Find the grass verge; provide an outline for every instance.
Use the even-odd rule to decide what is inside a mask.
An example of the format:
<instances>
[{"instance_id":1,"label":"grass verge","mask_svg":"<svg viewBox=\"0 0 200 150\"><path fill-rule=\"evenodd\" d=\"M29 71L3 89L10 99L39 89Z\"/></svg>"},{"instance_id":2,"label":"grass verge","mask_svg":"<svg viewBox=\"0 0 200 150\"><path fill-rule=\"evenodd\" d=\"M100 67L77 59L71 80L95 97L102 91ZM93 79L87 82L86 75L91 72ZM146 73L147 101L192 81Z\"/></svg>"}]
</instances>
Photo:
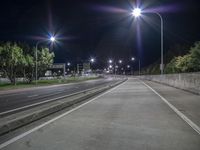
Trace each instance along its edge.
<instances>
[{"instance_id":1,"label":"grass verge","mask_svg":"<svg viewBox=\"0 0 200 150\"><path fill-rule=\"evenodd\" d=\"M15 85L13 85L9 83L0 83L0 91L7 90L15 89L26 88L36 87L43 86L53 85L62 84L72 83L85 81L88 80L94 80L99 78L101 77L69 77L65 79L61 79L45 80L38 80L38 84L36 86L35 82L30 83L20 82L19 82Z\"/></svg>"}]
</instances>

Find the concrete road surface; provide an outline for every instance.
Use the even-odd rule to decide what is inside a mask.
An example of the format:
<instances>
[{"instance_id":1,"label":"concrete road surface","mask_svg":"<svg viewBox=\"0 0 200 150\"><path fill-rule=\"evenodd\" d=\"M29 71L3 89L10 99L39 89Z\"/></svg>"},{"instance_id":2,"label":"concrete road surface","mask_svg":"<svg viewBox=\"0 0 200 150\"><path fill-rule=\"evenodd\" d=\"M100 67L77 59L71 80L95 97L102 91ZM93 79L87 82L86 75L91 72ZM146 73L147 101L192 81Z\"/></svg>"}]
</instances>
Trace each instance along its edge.
<instances>
[{"instance_id":1,"label":"concrete road surface","mask_svg":"<svg viewBox=\"0 0 200 150\"><path fill-rule=\"evenodd\" d=\"M136 79L129 79L128 81L114 89L70 111L28 131L0 145L0 149L9 150L200 150L200 135L194 130L184 121L157 95L148 87L140 81Z\"/></svg>"}]
</instances>

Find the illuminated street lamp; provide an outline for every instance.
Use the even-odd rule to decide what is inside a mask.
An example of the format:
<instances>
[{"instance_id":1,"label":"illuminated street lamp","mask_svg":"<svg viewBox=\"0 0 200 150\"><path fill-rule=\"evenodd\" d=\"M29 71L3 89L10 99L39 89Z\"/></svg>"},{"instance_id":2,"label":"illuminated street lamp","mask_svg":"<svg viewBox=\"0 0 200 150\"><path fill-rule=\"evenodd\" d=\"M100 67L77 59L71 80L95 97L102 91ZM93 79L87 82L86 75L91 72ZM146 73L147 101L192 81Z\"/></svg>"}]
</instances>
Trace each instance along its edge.
<instances>
[{"instance_id":1,"label":"illuminated street lamp","mask_svg":"<svg viewBox=\"0 0 200 150\"><path fill-rule=\"evenodd\" d=\"M141 9L139 8L135 8L132 13L133 16L138 17L141 15Z\"/></svg>"},{"instance_id":2,"label":"illuminated street lamp","mask_svg":"<svg viewBox=\"0 0 200 150\"><path fill-rule=\"evenodd\" d=\"M51 36L50 39L51 42L54 42L55 41L55 37Z\"/></svg>"},{"instance_id":3,"label":"illuminated street lamp","mask_svg":"<svg viewBox=\"0 0 200 150\"><path fill-rule=\"evenodd\" d=\"M95 59L93 58L90 59L91 71L92 69L92 65L95 61Z\"/></svg>"},{"instance_id":4,"label":"illuminated street lamp","mask_svg":"<svg viewBox=\"0 0 200 150\"><path fill-rule=\"evenodd\" d=\"M140 61L140 59L138 59L138 72L139 70L138 74L140 75L141 66ZM133 57L132 56L131 61L135 62L133 61L137 60Z\"/></svg>"},{"instance_id":5,"label":"illuminated street lamp","mask_svg":"<svg viewBox=\"0 0 200 150\"><path fill-rule=\"evenodd\" d=\"M93 58L91 58L90 61L92 63L94 63L95 59Z\"/></svg>"},{"instance_id":6,"label":"illuminated street lamp","mask_svg":"<svg viewBox=\"0 0 200 150\"><path fill-rule=\"evenodd\" d=\"M38 58L38 45L43 42L45 41L37 41L36 45L35 54L35 68L36 66L35 71L35 81L36 85L37 83L38 78L37 80L38 73L38 66L37 62ZM51 36L49 39L52 43L56 41L54 40L56 40L54 36Z\"/></svg>"},{"instance_id":7,"label":"illuminated street lamp","mask_svg":"<svg viewBox=\"0 0 200 150\"><path fill-rule=\"evenodd\" d=\"M119 67L117 64L117 62L120 64L122 64L122 60L121 59L117 61L115 59L114 61L110 59L109 58L109 62L108 60L109 64L111 64L113 63L114 67L114 73L116 77L116 72ZM109 65L111 66L113 65ZM110 68L110 67L109 66L109 68ZM112 68L113 67L111 67L111 68Z\"/></svg>"},{"instance_id":8,"label":"illuminated street lamp","mask_svg":"<svg viewBox=\"0 0 200 150\"><path fill-rule=\"evenodd\" d=\"M67 70L69 73L71 64L70 62L67 62L67 66L68 66Z\"/></svg>"},{"instance_id":9,"label":"illuminated street lamp","mask_svg":"<svg viewBox=\"0 0 200 150\"><path fill-rule=\"evenodd\" d=\"M156 14L158 17L159 15L159 17L161 21L161 62L160 66L161 74L163 74L164 67L163 60L163 52L164 46L163 48L164 42L163 37L164 33L163 28L164 30L163 25L163 19L161 15L162 14L160 14L157 12L148 12L151 13ZM137 17L141 16L142 12L143 11L139 8L135 8L132 12L132 15L137 18Z\"/></svg>"},{"instance_id":10,"label":"illuminated street lamp","mask_svg":"<svg viewBox=\"0 0 200 150\"><path fill-rule=\"evenodd\" d=\"M111 64L113 62L110 58L109 63Z\"/></svg>"}]
</instances>

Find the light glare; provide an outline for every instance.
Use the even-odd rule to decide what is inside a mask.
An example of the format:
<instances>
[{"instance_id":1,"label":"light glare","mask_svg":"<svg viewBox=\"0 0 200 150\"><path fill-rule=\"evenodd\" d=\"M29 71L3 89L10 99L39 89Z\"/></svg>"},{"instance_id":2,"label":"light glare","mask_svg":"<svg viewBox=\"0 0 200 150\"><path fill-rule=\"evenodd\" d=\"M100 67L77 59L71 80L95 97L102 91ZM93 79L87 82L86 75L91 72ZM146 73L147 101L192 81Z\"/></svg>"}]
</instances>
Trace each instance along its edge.
<instances>
[{"instance_id":1,"label":"light glare","mask_svg":"<svg viewBox=\"0 0 200 150\"><path fill-rule=\"evenodd\" d=\"M55 41L55 37L52 36L50 39L53 43Z\"/></svg>"},{"instance_id":2,"label":"light glare","mask_svg":"<svg viewBox=\"0 0 200 150\"><path fill-rule=\"evenodd\" d=\"M139 8L135 8L132 13L133 16L138 17L141 15L141 9Z\"/></svg>"},{"instance_id":3,"label":"light glare","mask_svg":"<svg viewBox=\"0 0 200 150\"><path fill-rule=\"evenodd\" d=\"M95 61L94 58L91 58L90 61L91 62L93 63Z\"/></svg>"},{"instance_id":4,"label":"light glare","mask_svg":"<svg viewBox=\"0 0 200 150\"><path fill-rule=\"evenodd\" d=\"M135 59L136 58L132 57L131 60L134 61Z\"/></svg>"}]
</instances>

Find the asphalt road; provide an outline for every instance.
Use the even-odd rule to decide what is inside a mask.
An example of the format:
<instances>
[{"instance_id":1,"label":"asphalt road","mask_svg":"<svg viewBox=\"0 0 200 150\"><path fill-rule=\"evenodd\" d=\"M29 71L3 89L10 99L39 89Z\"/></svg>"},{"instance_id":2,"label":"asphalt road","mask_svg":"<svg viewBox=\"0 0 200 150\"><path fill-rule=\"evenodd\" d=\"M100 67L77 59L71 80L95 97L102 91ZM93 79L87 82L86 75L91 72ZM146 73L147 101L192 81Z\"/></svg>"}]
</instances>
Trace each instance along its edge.
<instances>
[{"instance_id":1,"label":"asphalt road","mask_svg":"<svg viewBox=\"0 0 200 150\"><path fill-rule=\"evenodd\" d=\"M36 127L13 138L5 143L0 144L0 149L7 150L76 150L200 150L200 135L194 130L169 107L159 96L148 87L140 81L136 79L130 79L123 84L74 109Z\"/></svg>"},{"instance_id":2,"label":"asphalt road","mask_svg":"<svg viewBox=\"0 0 200 150\"><path fill-rule=\"evenodd\" d=\"M15 109L23 107L29 105L37 103L50 99L78 92L92 88L102 85L105 85L109 83L115 82L117 81L113 78L102 78L104 79L91 80L85 81L83 82L63 85L53 86L44 87L34 88L31 90L23 90L14 92L10 92L5 94L0 94L0 113L9 111Z\"/></svg>"}]
</instances>

